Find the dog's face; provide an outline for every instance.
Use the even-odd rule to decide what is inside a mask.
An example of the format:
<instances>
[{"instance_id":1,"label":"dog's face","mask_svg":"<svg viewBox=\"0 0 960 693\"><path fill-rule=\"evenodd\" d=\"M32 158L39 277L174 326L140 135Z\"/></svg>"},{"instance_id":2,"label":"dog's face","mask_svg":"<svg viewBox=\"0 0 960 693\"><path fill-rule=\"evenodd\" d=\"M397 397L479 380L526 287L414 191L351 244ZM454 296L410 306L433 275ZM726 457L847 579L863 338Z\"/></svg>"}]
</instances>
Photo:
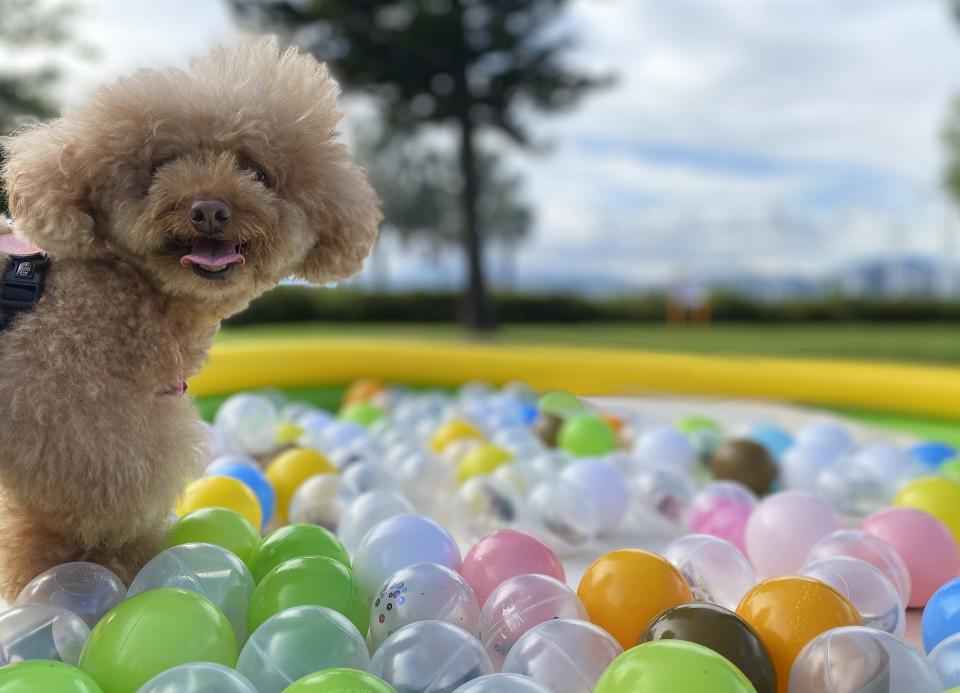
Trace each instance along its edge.
<instances>
[{"instance_id":1,"label":"dog's face","mask_svg":"<svg viewBox=\"0 0 960 693\"><path fill-rule=\"evenodd\" d=\"M376 238L379 219L375 196L361 170L335 140L337 88L322 65L291 50L281 54L274 41L215 51L188 70L142 71L95 92L89 101L52 123L23 131L3 142L8 157L4 174L15 225L21 234L56 257L93 257L110 251L135 263L148 280L169 295L188 298L216 309L256 295L291 274L322 283L344 278L357 272Z\"/></svg>"}]
</instances>

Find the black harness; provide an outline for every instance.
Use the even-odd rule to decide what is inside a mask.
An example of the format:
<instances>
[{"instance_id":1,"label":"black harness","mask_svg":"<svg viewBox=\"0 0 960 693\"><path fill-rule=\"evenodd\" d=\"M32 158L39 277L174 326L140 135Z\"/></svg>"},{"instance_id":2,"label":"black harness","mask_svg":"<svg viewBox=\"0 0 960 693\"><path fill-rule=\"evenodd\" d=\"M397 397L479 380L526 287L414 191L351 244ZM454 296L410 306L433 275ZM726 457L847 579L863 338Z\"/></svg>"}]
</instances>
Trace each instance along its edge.
<instances>
[{"instance_id":1,"label":"black harness","mask_svg":"<svg viewBox=\"0 0 960 693\"><path fill-rule=\"evenodd\" d=\"M0 283L0 332L6 330L17 315L34 307L42 295L47 271L49 266L49 258L44 252L30 255L20 256L11 256Z\"/></svg>"}]
</instances>

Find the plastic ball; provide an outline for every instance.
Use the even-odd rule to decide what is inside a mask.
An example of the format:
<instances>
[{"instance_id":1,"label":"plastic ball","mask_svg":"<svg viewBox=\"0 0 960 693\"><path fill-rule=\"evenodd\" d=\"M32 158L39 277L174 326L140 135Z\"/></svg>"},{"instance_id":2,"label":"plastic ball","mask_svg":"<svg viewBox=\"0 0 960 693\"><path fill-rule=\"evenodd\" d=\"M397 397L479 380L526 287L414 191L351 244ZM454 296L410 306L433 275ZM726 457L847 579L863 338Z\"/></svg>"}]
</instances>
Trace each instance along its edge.
<instances>
[{"instance_id":1,"label":"plastic ball","mask_svg":"<svg viewBox=\"0 0 960 693\"><path fill-rule=\"evenodd\" d=\"M923 611L921 623L921 633L924 647L927 652L931 651L937 644L960 631L960 578L954 578L940 587L932 596Z\"/></svg>"},{"instance_id":2,"label":"plastic ball","mask_svg":"<svg viewBox=\"0 0 960 693\"><path fill-rule=\"evenodd\" d=\"M539 440L545 445L549 447L556 447L558 434L565 420L561 416L547 412L541 410L534 422L533 431Z\"/></svg>"},{"instance_id":3,"label":"plastic ball","mask_svg":"<svg viewBox=\"0 0 960 693\"><path fill-rule=\"evenodd\" d=\"M736 610L737 614L753 627L767 648L776 673L779 691L786 691L791 669L797 656L806 644L819 634L834 628L853 625L862 625L862 619L851 603L831 587L817 580L796 576L769 579L760 583L747 593Z\"/></svg>"},{"instance_id":4,"label":"plastic ball","mask_svg":"<svg viewBox=\"0 0 960 693\"><path fill-rule=\"evenodd\" d=\"M468 542L473 542L494 531L511 527L521 521L523 506L522 498L516 488L505 481L489 475L470 478L459 487L451 502L449 523L454 535Z\"/></svg>"},{"instance_id":5,"label":"plastic ball","mask_svg":"<svg viewBox=\"0 0 960 693\"><path fill-rule=\"evenodd\" d=\"M348 567L350 563L348 553L338 538L331 532L323 527L307 524L295 524L279 528L264 539L256 558L251 567L254 580L259 582L272 570L288 560L310 556L322 556L335 560Z\"/></svg>"},{"instance_id":6,"label":"plastic ball","mask_svg":"<svg viewBox=\"0 0 960 693\"><path fill-rule=\"evenodd\" d=\"M272 517L276 501L274 491L266 476L257 466L241 462L223 462L219 464L215 461L207 471L207 475L224 476L233 478L245 484L255 495L260 505L263 519L261 524L264 528Z\"/></svg>"},{"instance_id":7,"label":"plastic ball","mask_svg":"<svg viewBox=\"0 0 960 693\"><path fill-rule=\"evenodd\" d=\"M89 675L74 667L57 661L43 660L33 660L0 667L0 693L38 693L42 692L73 693L104 693L98 684Z\"/></svg>"},{"instance_id":8,"label":"plastic ball","mask_svg":"<svg viewBox=\"0 0 960 693\"><path fill-rule=\"evenodd\" d=\"M588 494L592 496L599 511L599 531L604 532L613 529L620 523L628 508L630 497L626 482L623 475L615 465L602 459L585 459L571 464L563 470L562 477L581 487Z\"/></svg>"},{"instance_id":9,"label":"plastic ball","mask_svg":"<svg viewBox=\"0 0 960 693\"><path fill-rule=\"evenodd\" d=\"M457 573L444 566L431 563L422 563L402 568L387 579L374 597L370 612L370 637L374 650L388 637L401 628L415 622L428 620L448 622L472 634L477 631L480 608L474 592L463 578Z\"/></svg>"},{"instance_id":10,"label":"plastic ball","mask_svg":"<svg viewBox=\"0 0 960 693\"><path fill-rule=\"evenodd\" d=\"M461 558L458 546L451 536L437 523L418 515L399 515L387 519L374 526L364 537L354 556L354 569L365 594L369 598L375 594L386 579L401 568L419 563L437 563L456 571L460 568Z\"/></svg>"},{"instance_id":11,"label":"plastic ball","mask_svg":"<svg viewBox=\"0 0 960 693\"><path fill-rule=\"evenodd\" d=\"M827 453L815 447L796 445L785 453L780 466L780 477L784 488L788 490L814 493L817 489L817 480L822 472L837 464L837 457L832 453Z\"/></svg>"},{"instance_id":12,"label":"plastic ball","mask_svg":"<svg viewBox=\"0 0 960 693\"><path fill-rule=\"evenodd\" d=\"M528 677L516 674L504 673L488 674L474 679L455 689L452 693L552 693L551 689L545 687Z\"/></svg>"},{"instance_id":13,"label":"plastic ball","mask_svg":"<svg viewBox=\"0 0 960 693\"><path fill-rule=\"evenodd\" d=\"M365 427L368 427L385 416L383 409L375 404L368 402L359 402L347 405L341 412L339 416L341 420L357 423Z\"/></svg>"},{"instance_id":14,"label":"plastic ball","mask_svg":"<svg viewBox=\"0 0 960 693\"><path fill-rule=\"evenodd\" d=\"M355 495L344 487L339 474L319 474L306 479L293 494L288 509L289 522L303 524L314 524L331 530L335 529L344 510Z\"/></svg>"},{"instance_id":15,"label":"plastic ball","mask_svg":"<svg viewBox=\"0 0 960 693\"><path fill-rule=\"evenodd\" d=\"M252 632L273 615L296 606L313 605L326 607L337 611L347 617L361 633L366 633L369 625L368 602L355 575L344 564L325 556L307 556L286 561L268 573L258 584L251 597L248 612L248 632Z\"/></svg>"},{"instance_id":16,"label":"plastic ball","mask_svg":"<svg viewBox=\"0 0 960 693\"><path fill-rule=\"evenodd\" d=\"M79 616L90 628L94 627L103 615L126 597L126 587L117 575L105 567L90 562L72 562L53 567L33 579L22 589L12 606L23 606L33 604L61 607Z\"/></svg>"},{"instance_id":17,"label":"plastic ball","mask_svg":"<svg viewBox=\"0 0 960 693\"><path fill-rule=\"evenodd\" d=\"M617 445L616 433L609 423L600 417L588 414L580 414L566 419L557 433L557 446L575 457L587 457L604 455L616 449Z\"/></svg>"},{"instance_id":18,"label":"plastic ball","mask_svg":"<svg viewBox=\"0 0 960 693\"><path fill-rule=\"evenodd\" d=\"M457 466L456 471L456 480L461 483L472 477L491 473L500 466L512 460L512 454L497 445L484 444L476 447L466 454Z\"/></svg>"},{"instance_id":19,"label":"plastic ball","mask_svg":"<svg viewBox=\"0 0 960 693\"><path fill-rule=\"evenodd\" d=\"M748 521L745 536L748 556L760 576L769 577L795 573L802 565L810 550L817 541L842 527L842 521L830 506L815 496L800 492L783 492L767 497L755 508Z\"/></svg>"},{"instance_id":20,"label":"plastic ball","mask_svg":"<svg viewBox=\"0 0 960 693\"><path fill-rule=\"evenodd\" d=\"M953 535L956 542L960 545L960 485L948 479L941 477L924 477L915 480L902 487L897 493L893 501L893 506L908 507L923 511L939 519Z\"/></svg>"},{"instance_id":21,"label":"plastic ball","mask_svg":"<svg viewBox=\"0 0 960 693\"><path fill-rule=\"evenodd\" d=\"M176 546L165 550L149 561L139 572L130 585L128 597L157 588L177 588L195 592L207 598L220 609L232 624L238 645L245 642L247 634L247 612L250 599L255 587L254 580L248 568L238 557L219 546L197 543Z\"/></svg>"},{"instance_id":22,"label":"plastic ball","mask_svg":"<svg viewBox=\"0 0 960 693\"><path fill-rule=\"evenodd\" d=\"M756 574L746 557L731 543L713 536L692 534L673 540L662 552L662 556L679 570L697 600L718 605L734 611L742 598L757 582Z\"/></svg>"},{"instance_id":23,"label":"plastic ball","mask_svg":"<svg viewBox=\"0 0 960 693\"><path fill-rule=\"evenodd\" d=\"M347 507L341 515L337 527L337 535L349 553L355 552L367 531L380 522L393 516L413 513L413 506L400 494L390 491L378 489L357 496Z\"/></svg>"},{"instance_id":24,"label":"plastic ball","mask_svg":"<svg viewBox=\"0 0 960 693\"><path fill-rule=\"evenodd\" d=\"M948 479L956 483L960 483L960 459L957 458L953 458L943 463L939 468L939 473Z\"/></svg>"},{"instance_id":25,"label":"plastic ball","mask_svg":"<svg viewBox=\"0 0 960 693\"><path fill-rule=\"evenodd\" d=\"M894 549L906 565L910 578L910 596L907 607L923 607L939 586L960 574L960 555L952 534L938 519L924 512L910 508L888 508L878 512L865 519L861 525L862 531L884 541Z\"/></svg>"},{"instance_id":26,"label":"plastic ball","mask_svg":"<svg viewBox=\"0 0 960 693\"><path fill-rule=\"evenodd\" d=\"M891 496L884 483L869 472L854 465L836 464L821 471L815 482L816 494L830 505L844 517L859 520L887 505Z\"/></svg>"},{"instance_id":27,"label":"plastic ball","mask_svg":"<svg viewBox=\"0 0 960 693\"><path fill-rule=\"evenodd\" d=\"M221 508L205 508L185 515L176 522L167 536L166 547L189 543L206 543L220 546L232 552L249 566L253 563L261 542L259 531L242 515L232 510Z\"/></svg>"},{"instance_id":28,"label":"plastic ball","mask_svg":"<svg viewBox=\"0 0 960 693\"><path fill-rule=\"evenodd\" d=\"M808 563L799 571L799 575L817 579L834 588L856 608L866 626L878 629L899 636L903 634L906 624L905 607L895 587L886 576L869 563L855 558L840 556L832 556L819 559Z\"/></svg>"},{"instance_id":29,"label":"plastic ball","mask_svg":"<svg viewBox=\"0 0 960 693\"><path fill-rule=\"evenodd\" d=\"M584 407L582 402L577 396L567 392L559 391L554 391L545 394L538 399L537 404L539 411L555 415L562 418L583 411Z\"/></svg>"},{"instance_id":30,"label":"plastic ball","mask_svg":"<svg viewBox=\"0 0 960 693\"><path fill-rule=\"evenodd\" d=\"M481 610L478 625L479 638L491 660L497 669L501 667L507 654L521 636L535 626L546 621L557 618L588 619L587 610L580 598L566 584L548 576L537 574L524 574L510 578L497 587L486 599Z\"/></svg>"},{"instance_id":31,"label":"plastic ball","mask_svg":"<svg viewBox=\"0 0 960 693\"><path fill-rule=\"evenodd\" d=\"M388 638L376 651L371 660L369 671L394 686L399 691L451 691L469 681L494 672L494 667L479 641L461 629L446 622L434 621L420 621L403 627Z\"/></svg>"},{"instance_id":32,"label":"plastic ball","mask_svg":"<svg viewBox=\"0 0 960 693\"><path fill-rule=\"evenodd\" d=\"M549 481L544 481L533 488L527 500L526 522L533 534L542 537L558 554L565 554L579 550L591 544L599 531L600 523L599 517L600 511L592 496L583 493L580 487L564 479L556 479Z\"/></svg>"},{"instance_id":33,"label":"plastic ball","mask_svg":"<svg viewBox=\"0 0 960 693\"><path fill-rule=\"evenodd\" d=\"M661 556L638 549L620 549L602 555L589 566L581 579L577 592L587 609L591 621L608 632L626 649L634 646L643 632L656 615L666 609L694 598L689 587L678 570Z\"/></svg>"},{"instance_id":34,"label":"plastic ball","mask_svg":"<svg viewBox=\"0 0 960 693\"><path fill-rule=\"evenodd\" d=\"M846 428L836 423L829 421L819 421L810 424L801 429L797 435L796 442L797 446L805 446L820 449L824 454L835 456L848 452L854 447L854 442Z\"/></svg>"},{"instance_id":35,"label":"plastic ball","mask_svg":"<svg viewBox=\"0 0 960 693\"><path fill-rule=\"evenodd\" d=\"M293 683L307 675L327 668L344 667L365 670L369 664L369 656L364 637L351 620L335 610L314 605L304 605L284 610L269 618L252 633L237 662L237 669L252 682L259 693L280 693Z\"/></svg>"},{"instance_id":36,"label":"plastic ball","mask_svg":"<svg viewBox=\"0 0 960 693\"><path fill-rule=\"evenodd\" d=\"M941 641L929 651L927 660L936 672L943 686L955 687L960 685L960 633L954 633Z\"/></svg>"},{"instance_id":37,"label":"plastic ball","mask_svg":"<svg viewBox=\"0 0 960 693\"><path fill-rule=\"evenodd\" d=\"M345 392L343 398L343 404L348 405L370 401L383 393L385 389L384 384L377 380L365 378L361 378L352 382Z\"/></svg>"},{"instance_id":38,"label":"plastic ball","mask_svg":"<svg viewBox=\"0 0 960 693\"><path fill-rule=\"evenodd\" d=\"M426 453L414 453L403 458L398 464L395 471L399 488L405 498L409 499L420 512L431 513L445 506L454 487L453 474L448 465L439 457Z\"/></svg>"},{"instance_id":39,"label":"plastic ball","mask_svg":"<svg viewBox=\"0 0 960 693\"><path fill-rule=\"evenodd\" d=\"M623 648L608 634L598 627L586 621L562 618L546 621L532 628L517 641L508 654L502 668L504 672L523 675L541 684L545 690L557 693L590 693L602 674L612 661L623 652Z\"/></svg>"},{"instance_id":40,"label":"plastic ball","mask_svg":"<svg viewBox=\"0 0 960 693\"><path fill-rule=\"evenodd\" d=\"M485 440L485 436L480 429L468 422L461 419L454 419L449 421L437 428L430 439L429 446L434 453L442 453L447 446L456 441L466 438Z\"/></svg>"},{"instance_id":41,"label":"plastic ball","mask_svg":"<svg viewBox=\"0 0 960 693\"><path fill-rule=\"evenodd\" d=\"M668 609L654 619L641 637L641 643L670 639L689 641L711 649L724 657L739 668L747 677L759 693L776 693L776 677L770 656L759 636L749 624L731 610L712 604L693 602Z\"/></svg>"},{"instance_id":42,"label":"plastic ball","mask_svg":"<svg viewBox=\"0 0 960 693\"><path fill-rule=\"evenodd\" d=\"M135 690L154 676L178 665L196 661L207 661L229 666L234 666L238 655L237 646L232 627L222 612L207 599L193 592L176 589L162 588L148 591L126 599L105 615L93 630L81 654L79 666L107 692Z\"/></svg>"},{"instance_id":43,"label":"plastic ball","mask_svg":"<svg viewBox=\"0 0 960 693\"><path fill-rule=\"evenodd\" d=\"M864 447L857 452L852 461L852 465L868 473L892 493L896 491L902 482L916 473L917 467L916 463L907 452L894 445L880 443Z\"/></svg>"},{"instance_id":44,"label":"plastic ball","mask_svg":"<svg viewBox=\"0 0 960 693\"><path fill-rule=\"evenodd\" d=\"M275 438L278 419L277 408L267 397L245 393L230 396L220 405L213 424L229 448L236 451L254 455L264 454L273 450L277 444Z\"/></svg>"},{"instance_id":45,"label":"plastic ball","mask_svg":"<svg viewBox=\"0 0 960 693\"><path fill-rule=\"evenodd\" d=\"M81 651L90 634L90 629L80 617L67 609L57 606L33 604L12 608L0 613L0 666L28 660L52 660L76 666L80 658Z\"/></svg>"},{"instance_id":46,"label":"plastic ball","mask_svg":"<svg viewBox=\"0 0 960 693\"><path fill-rule=\"evenodd\" d=\"M204 662L193 662L175 667L159 674L138 689L138 693L259 693L250 681L239 672L219 664Z\"/></svg>"},{"instance_id":47,"label":"plastic ball","mask_svg":"<svg viewBox=\"0 0 960 693\"><path fill-rule=\"evenodd\" d=\"M253 458L245 455L231 454L226 454L218 456L209 462L204 469L204 474L208 476L215 475L222 469L241 466L256 470L260 469L259 463Z\"/></svg>"},{"instance_id":48,"label":"plastic ball","mask_svg":"<svg viewBox=\"0 0 960 693\"><path fill-rule=\"evenodd\" d=\"M635 441L633 447L633 455L644 464L669 467L683 473L688 473L693 470L696 460L696 451L688 438L678 431L668 426L657 426L643 432Z\"/></svg>"},{"instance_id":49,"label":"plastic ball","mask_svg":"<svg viewBox=\"0 0 960 693\"><path fill-rule=\"evenodd\" d=\"M797 657L789 678L789 693L839 693L848 691L881 692L940 693L943 688L934 669L911 645L887 633L866 627L841 627L821 634L804 647Z\"/></svg>"},{"instance_id":50,"label":"plastic ball","mask_svg":"<svg viewBox=\"0 0 960 693\"><path fill-rule=\"evenodd\" d=\"M344 468L341 474L344 495L353 498L369 491L392 488L395 484L393 477L385 468L378 464L370 461L357 461Z\"/></svg>"},{"instance_id":51,"label":"plastic ball","mask_svg":"<svg viewBox=\"0 0 960 693\"><path fill-rule=\"evenodd\" d=\"M287 521L289 504L294 493L301 484L309 478L316 475L336 473L337 469L323 454L315 450L303 448L294 448L286 451L277 456L269 465L266 470L266 476L276 493L276 516L282 522Z\"/></svg>"},{"instance_id":52,"label":"plastic ball","mask_svg":"<svg viewBox=\"0 0 960 693\"><path fill-rule=\"evenodd\" d=\"M757 693L755 688L741 671L724 657L710 649L697 644L680 640L658 640L631 648L615 659L601 677L593 693L663 693L668 692Z\"/></svg>"},{"instance_id":53,"label":"plastic ball","mask_svg":"<svg viewBox=\"0 0 960 693\"><path fill-rule=\"evenodd\" d=\"M675 532L681 527L688 508L695 494L695 489L692 481L686 474L674 468L659 466L642 466L637 468L627 482L630 495L630 502L624 521L627 526L648 532L667 533Z\"/></svg>"},{"instance_id":54,"label":"plastic ball","mask_svg":"<svg viewBox=\"0 0 960 693\"><path fill-rule=\"evenodd\" d=\"M397 693L395 689L381 679L361 670L339 667L324 670L310 674L299 680L283 691L285 693Z\"/></svg>"},{"instance_id":55,"label":"plastic ball","mask_svg":"<svg viewBox=\"0 0 960 693\"><path fill-rule=\"evenodd\" d=\"M707 485L694 496L687 507L684 517L684 522L688 530L695 533L711 535L730 542L742 552L746 552L745 535L747 522L758 502L756 495L740 483L727 481L717 481Z\"/></svg>"},{"instance_id":56,"label":"plastic ball","mask_svg":"<svg viewBox=\"0 0 960 693\"><path fill-rule=\"evenodd\" d=\"M182 516L203 508L218 507L230 509L240 513L255 527L261 527L263 516L260 503L252 490L244 483L236 479L223 476L209 476L195 480L188 485L178 503L177 512Z\"/></svg>"},{"instance_id":57,"label":"plastic ball","mask_svg":"<svg viewBox=\"0 0 960 693\"><path fill-rule=\"evenodd\" d=\"M914 445L910 448L909 452L913 458L930 467L936 467L940 465L945 461L957 455L957 450L951 446L943 443L933 441L929 441Z\"/></svg>"},{"instance_id":58,"label":"plastic ball","mask_svg":"<svg viewBox=\"0 0 960 693\"><path fill-rule=\"evenodd\" d=\"M487 535L470 548L463 560L460 572L473 589L480 604L484 603L491 592L508 579L521 574L544 574L565 584L566 578L563 564L553 550L539 538L527 532L505 529Z\"/></svg>"},{"instance_id":59,"label":"plastic ball","mask_svg":"<svg viewBox=\"0 0 960 693\"><path fill-rule=\"evenodd\" d=\"M879 538L861 531L844 529L836 531L817 542L807 556L807 562L834 556L847 556L867 562L884 574L895 587L903 605L909 604L911 592L910 572L900 555L891 545Z\"/></svg>"},{"instance_id":60,"label":"plastic ball","mask_svg":"<svg viewBox=\"0 0 960 693\"><path fill-rule=\"evenodd\" d=\"M321 410L314 410L301 414L296 420L297 426L301 429L301 433L295 442L300 448L318 450L321 446L325 430L336 421L329 412Z\"/></svg>"},{"instance_id":61,"label":"plastic ball","mask_svg":"<svg viewBox=\"0 0 960 693\"><path fill-rule=\"evenodd\" d=\"M739 482L759 495L766 494L779 475L778 467L765 447L751 440L739 439L731 439L721 444L711 455L711 467L714 477L718 479Z\"/></svg>"},{"instance_id":62,"label":"plastic ball","mask_svg":"<svg viewBox=\"0 0 960 693\"><path fill-rule=\"evenodd\" d=\"M784 454L794 445L794 440L790 433L781 427L774 424L767 424L761 423L753 426L748 430L747 435L748 438L764 446L773 458L778 461L783 459Z\"/></svg>"}]
</instances>

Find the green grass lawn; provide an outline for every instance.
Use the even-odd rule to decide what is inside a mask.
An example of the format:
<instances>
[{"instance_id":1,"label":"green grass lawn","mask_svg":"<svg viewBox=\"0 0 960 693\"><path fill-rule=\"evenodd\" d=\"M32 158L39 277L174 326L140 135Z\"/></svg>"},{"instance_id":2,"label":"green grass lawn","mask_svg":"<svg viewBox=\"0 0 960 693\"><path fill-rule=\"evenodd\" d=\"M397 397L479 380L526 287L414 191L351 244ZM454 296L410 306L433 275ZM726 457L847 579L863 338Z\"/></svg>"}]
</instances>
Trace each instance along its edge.
<instances>
[{"instance_id":1,"label":"green grass lawn","mask_svg":"<svg viewBox=\"0 0 960 693\"><path fill-rule=\"evenodd\" d=\"M489 341L496 343L601 347L723 354L889 360L935 363L960 363L960 325L936 324L725 324L708 327L679 328L647 324L584 323L580 324L510 325L501 328ZM439 340L444 341L463 339L463 334L456 326L443 324L315 323L291 323L227 328L220 333L219 342L226 343L251 338L269 337L330 339L335 338Z\"/></svg>"}]
</instances>

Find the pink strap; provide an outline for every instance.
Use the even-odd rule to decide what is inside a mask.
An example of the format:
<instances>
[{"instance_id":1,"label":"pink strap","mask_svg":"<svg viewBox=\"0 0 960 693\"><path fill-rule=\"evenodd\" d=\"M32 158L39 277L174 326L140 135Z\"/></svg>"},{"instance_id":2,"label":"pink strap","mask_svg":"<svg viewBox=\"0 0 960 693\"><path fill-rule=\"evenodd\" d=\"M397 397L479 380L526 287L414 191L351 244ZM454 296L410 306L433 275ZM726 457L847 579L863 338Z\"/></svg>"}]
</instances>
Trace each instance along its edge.
<instances>
[{"instance_id":1,"label":"pink strap","mask_svg":"<svg viewBox=\"0 0 960 693\"><path fill-rule=\"evenodd\" d=\"M0 252L4 253L11 256L26 256L44 252L40 248L32 244L13 233L0 235Z\"/></svg>"}]
</instances>

